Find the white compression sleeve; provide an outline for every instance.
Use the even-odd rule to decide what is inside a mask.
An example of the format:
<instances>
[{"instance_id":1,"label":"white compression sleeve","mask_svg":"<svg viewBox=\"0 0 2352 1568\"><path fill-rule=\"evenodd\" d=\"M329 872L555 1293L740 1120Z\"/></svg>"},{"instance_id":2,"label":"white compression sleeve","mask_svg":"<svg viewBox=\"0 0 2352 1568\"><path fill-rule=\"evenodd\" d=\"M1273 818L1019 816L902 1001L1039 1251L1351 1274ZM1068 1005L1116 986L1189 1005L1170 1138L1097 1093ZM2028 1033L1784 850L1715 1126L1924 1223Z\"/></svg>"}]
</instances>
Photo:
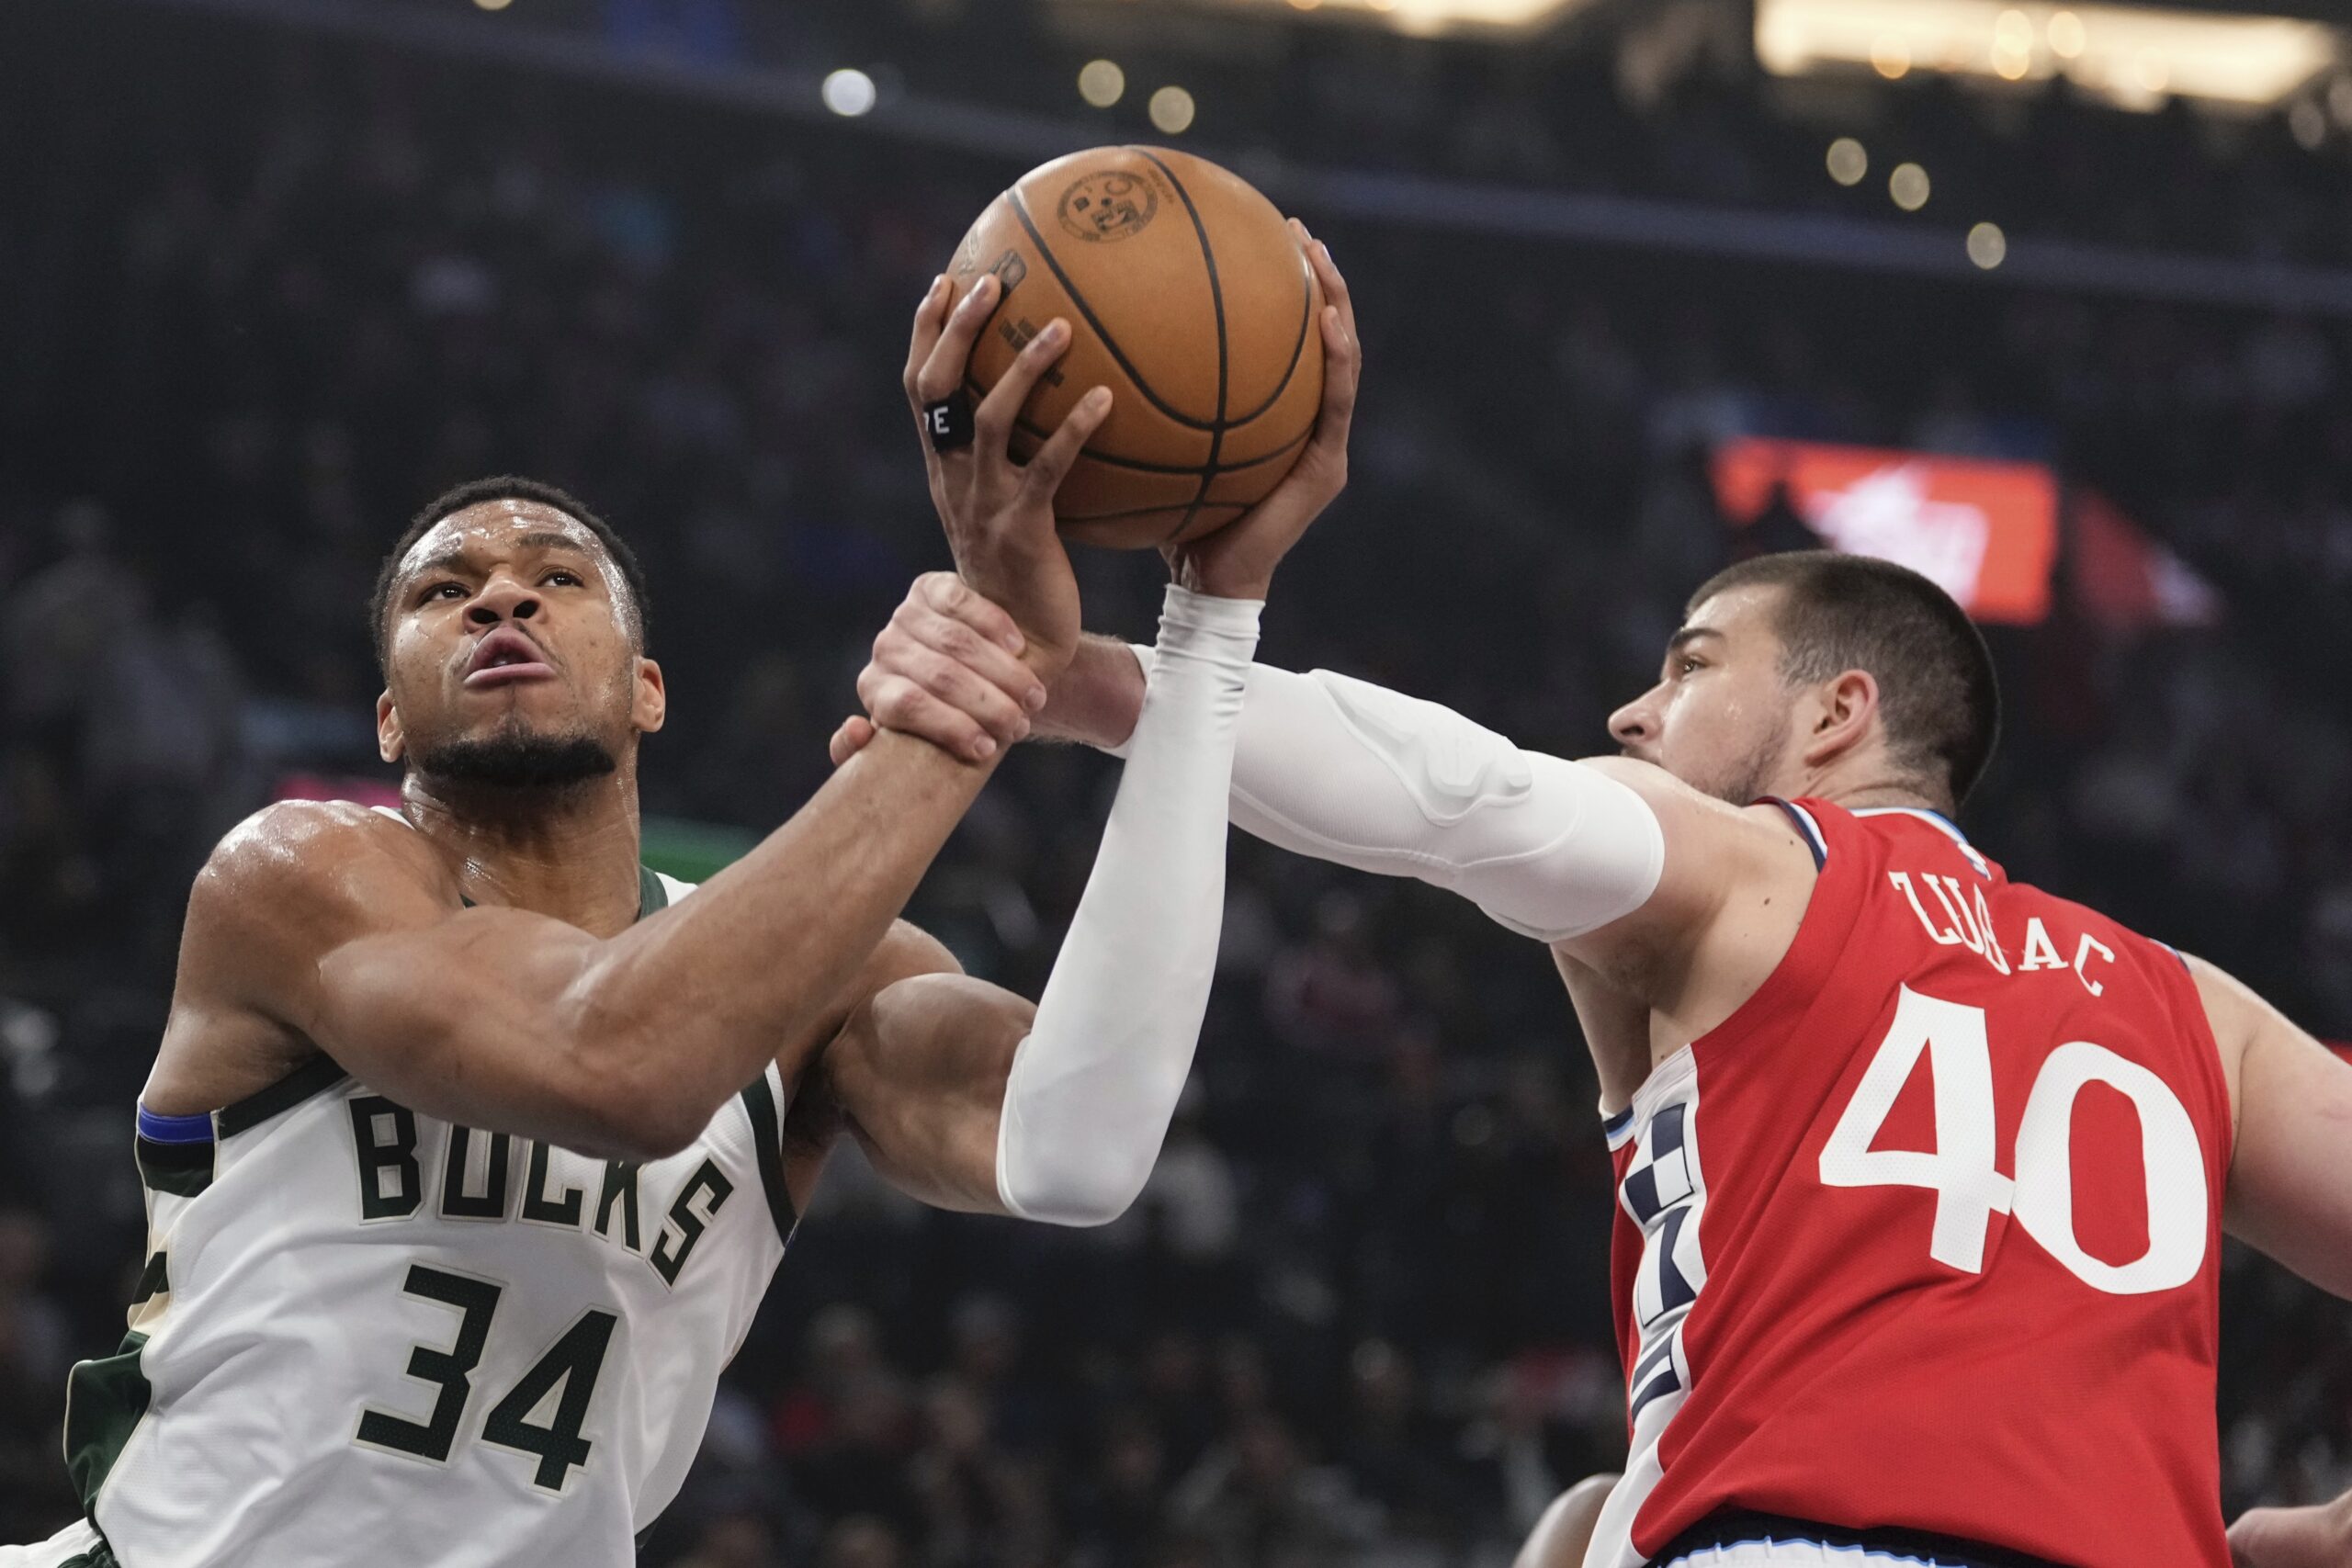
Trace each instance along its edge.
<instances>
[{"instance_id":1,"label":"white compression sleeve","mask_svg":"<svg viewBox=\"0 0 2352 1568\"><path fill-rule=\"evenodd\" d=\"M1445 707L1325 671L1306 675L1253 664L1234 763L1230 817L1235 825L1283 849L1381 874L1409 876L1460 893L1514 932L1550 942L1596 930L1642 907L1657 885L1664 863L1663 833L1650 807L1628 786L1580 763L1528 751ZM1161 677L1154 650L1136 648L1150 692Z\"/></svg>"},{"instance_id":2,"label":"white compression sleeve","mask_svg":"<svg viewBox=\"0 0 2352 1568\"><path fill-rule=\"evenodd\" d=\"M1009 1077L1000 1126L996 1172L1000 1198L1012 1214L1074 1226L1107 1223L1131 1205L1153 1166L1187 1076L1208 1000L1223 911L1228 787L1246 681L1258 635L1260 603L1203 597L1171 586L1166 598L1152 682L1088 886Z\"/></svg>"}]
</instances>

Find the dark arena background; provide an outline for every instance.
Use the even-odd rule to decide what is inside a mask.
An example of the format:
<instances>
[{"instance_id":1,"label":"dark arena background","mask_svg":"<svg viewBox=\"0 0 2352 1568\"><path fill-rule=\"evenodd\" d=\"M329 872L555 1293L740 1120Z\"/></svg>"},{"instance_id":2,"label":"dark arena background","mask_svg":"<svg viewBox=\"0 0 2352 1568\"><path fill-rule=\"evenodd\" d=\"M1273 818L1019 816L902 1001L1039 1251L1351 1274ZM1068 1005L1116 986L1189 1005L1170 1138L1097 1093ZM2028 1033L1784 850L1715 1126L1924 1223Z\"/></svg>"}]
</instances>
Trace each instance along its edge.
<instances>
[{"instance_id":1,"label":"dark arena background","mask_svg":"<svg viewBox=\"0 0 2352 1568\"><path fill-rule=\"evenodd\" d=\"M910 310L974 213L1030 164L1100 141L1164 141L1227 163L1327 238L1354 290L1367 359L1351 488L1283 573L1265 656L1388 681L1561 755L1609 750L1604 716L1650 682L1688 588L1738 552L1822 538L1928 569L1987 626L2010 697L2002 752L1967 821L2007 870L2223 964L2329 1039L2352 1032L2352 61L2323 0L2194 11L1934 0L7 0L0 29L0 1540L37 1540L77 1511L57 1451L65 1369L116 1344L142 1235L128 1121L164 1021L190 877L230 825L285 795L393 796L374 752L367 586L411 510L456 479L514 470L561 483L618 524L647 562L673 723L646 750L647 859L691 878L735 856L816 788L871 640L915 573L947 564L898 377ZM695 1477L641 1549L647 1564L848 1568L1501 1566L1557 1489L1623 1461L1625 1420L1606 1287L1611 1177L1577 1028L1544 957L1439 893L1293 859L1237 835L1219 979L1189 1094L1142 1203L1099 1233L931 1213L839 1158L722 1393ZM1075 748L1023 747L985 793L910 910L978 974L1035 996L1087 875L1116 765ZM2352 1313L2234 1247L2227 1258L2221 1424L2225 1508L2324 1499L2352 1484ZM1090 625L1148 637L1159 563L1084 551Z\"/></svg>"}]
</instances>

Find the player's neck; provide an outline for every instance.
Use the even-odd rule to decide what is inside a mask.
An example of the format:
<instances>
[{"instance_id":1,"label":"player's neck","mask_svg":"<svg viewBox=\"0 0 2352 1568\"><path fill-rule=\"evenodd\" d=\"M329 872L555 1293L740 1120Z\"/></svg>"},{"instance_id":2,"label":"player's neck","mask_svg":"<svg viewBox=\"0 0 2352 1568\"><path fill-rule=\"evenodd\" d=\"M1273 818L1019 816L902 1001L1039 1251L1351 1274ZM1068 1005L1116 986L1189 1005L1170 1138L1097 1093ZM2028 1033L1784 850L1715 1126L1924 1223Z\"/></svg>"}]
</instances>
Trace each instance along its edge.
<instances>
[{"instance_id":1,"label":"player's neck","mask_svg":"<svg viewBox=\"0 0 2352 1568\"><path fill-rule=\"evenodd\" d=\"M1891 807L1924 809L1950 815L1951 804L1922 790L1917 779L1886 767L1883 762L1870 763L1859 758L1849 762L1842 759L1826 767L1808 773L1795 789L1782 793L1785 797L1805 796L1825 800L1849 810Z\"/></svg>"},{"instance_id":2,"label":"player's neck","mask_svg":"<svg viewBox=\"0 0 2352 1568\"><path fill-rule=\"evenodd\" d=\"M623 768L605 776L551 790L495 790L458 787L410 776L403 784L403 814L447 856L468 897L476 903L523 908L565 921L601 937L616 934L636 919L640 904L639 799L632 770Z\"/></svg>"}]
</instances>

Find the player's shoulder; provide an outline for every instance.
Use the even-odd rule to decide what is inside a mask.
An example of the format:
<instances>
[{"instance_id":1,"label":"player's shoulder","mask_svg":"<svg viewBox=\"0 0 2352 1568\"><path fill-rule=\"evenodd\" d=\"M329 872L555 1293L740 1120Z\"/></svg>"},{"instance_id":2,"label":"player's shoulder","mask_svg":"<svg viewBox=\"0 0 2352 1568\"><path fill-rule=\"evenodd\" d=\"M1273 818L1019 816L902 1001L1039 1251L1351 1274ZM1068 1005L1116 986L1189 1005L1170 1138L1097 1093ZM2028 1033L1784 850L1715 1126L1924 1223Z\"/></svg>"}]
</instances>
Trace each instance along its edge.
<instances>
[{"instance_id":1,"label":"player's shoulder","mask_svg":"<svg viewBox=\"0 0 2352 1568\"><path fill-rule=\"evenodd\" d=\"M1595 756L1582 759L1582 764L1630 788L1650 807L1672 841L1678 838L1695 838L1714 852L1747 848L1777 859L1793 849L1812 857L1795 818L1779 804L1762 801L1740 807L1698 790L1657 764L1629 757Z\"/></svg>"},{"instance_id":2,"label":"player's shoulder","mask_svg":"<svg viewBox=\"0 0 2352 1568\"><path fill-rule=\"evenodd\" d=\"M456 879L423 836L400 818L349 802L285 801L263 807L231 829L214 848L197 877L189 907L190 928L212 922L247 931L261 927L332 929L355 911L374 906L458 905Z\"/></svg>"}]
</instances>

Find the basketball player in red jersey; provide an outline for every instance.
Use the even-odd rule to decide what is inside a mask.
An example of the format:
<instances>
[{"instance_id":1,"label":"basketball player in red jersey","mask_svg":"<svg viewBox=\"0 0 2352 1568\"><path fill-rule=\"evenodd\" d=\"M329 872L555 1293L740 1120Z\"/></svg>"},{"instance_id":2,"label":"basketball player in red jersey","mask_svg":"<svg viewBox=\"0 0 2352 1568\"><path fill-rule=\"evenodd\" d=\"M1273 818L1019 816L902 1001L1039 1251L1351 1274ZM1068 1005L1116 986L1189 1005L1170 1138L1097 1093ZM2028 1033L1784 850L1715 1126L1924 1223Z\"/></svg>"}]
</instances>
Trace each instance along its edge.
<instances>
[{"instance_id":1,"label":"basketball player in red jersey","mask_svg":"<svg viewBox=\"0 0 2352 1568\"><path fill-rule=\"evenodd\" d=\"M1847 1562L2141 1568L2225 1564L2213 1402L2221 1234L2228 1228L2325 1288L2352 1296L2352 1070L2230 977L2082 908L2010 881L1950 819L1990 757L1998 707L1990 658L1962 611L1924 578L1886 563L1814 551L1745 562L1694 594L1657 683L1611 720L1626 756L1572 762L1529 752L1444 709L1335 675L1253 669L1233 778L1233 821L1279 846L1453 889L1553 951L1595 1055L1622 1197L1612 1282L1629 1382L1630 1461L1597 1523L1587 1568ZM885 727L955 732L932 667L946 622L922 583L881 641L860 691ZM1091 642L1040 725L1100 745L1118 742L1152 679L1148 655ZM836 740L844 756L869 733L854 719Z\"/></svg>"}]
</instances>

